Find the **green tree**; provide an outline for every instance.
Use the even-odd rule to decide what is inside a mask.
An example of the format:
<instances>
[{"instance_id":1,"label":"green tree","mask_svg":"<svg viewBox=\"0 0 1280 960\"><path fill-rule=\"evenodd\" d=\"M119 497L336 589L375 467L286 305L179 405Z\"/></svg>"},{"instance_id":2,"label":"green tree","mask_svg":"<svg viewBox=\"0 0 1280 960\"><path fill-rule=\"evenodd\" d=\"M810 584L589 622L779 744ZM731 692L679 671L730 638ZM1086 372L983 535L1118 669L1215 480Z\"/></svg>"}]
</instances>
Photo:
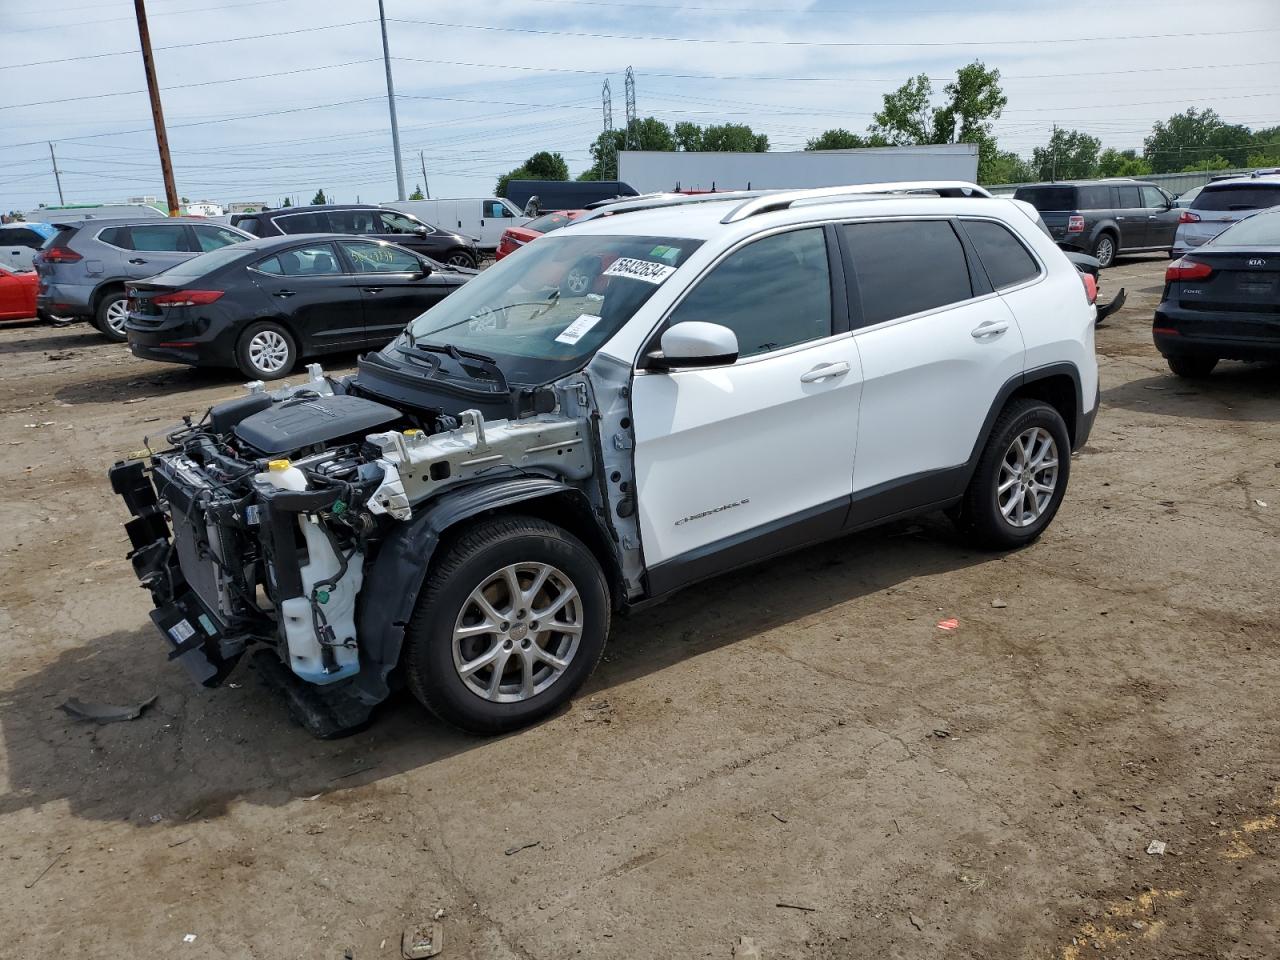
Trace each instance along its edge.
<instances>
[{"instance_id":1,"label":"green tree","mask_svg":"<svg viewBox=\"0 0 1280 960\"><path fill-rule=\"evenodd\" d=\"M1223 156L1216 154L1210 157L1201 159L1184 167L1180 172L1188 173L1201 172L1206 172L1229 169L1236 165Z\"/></svg>"},{"instance_id":2,"label":"green tree","mask_svg":"<svg viewBox=\"0 0 1280 960\"><path fill-rule=\"evenodd\" d=\"M1144 155L1151 164L1154 173L1177 172L1188 166L1203 169L1198 165L1207 158L1218 156L1226 159L1231 168L1245 165L1254 134L1243 125L1225 123L1212 109L1188 108L1185 112L1154 123L1151 134L1144 139Z\"/></svg>"},{"instance_id":3,"label":"green tree","mask_svg":"<svg viewBox=\"0 0 1280 960\"><path fill-rule=\"evenodd\" d=\"M1058 179L1078 179L1096 176L1101 143L1099 139L1082 132L1057 128L1045 146L1034 148L1032 152L1032 165L1035 179L1045 180Z\"/></svg>"},{"instance_id":4,"label":"green tree","mask_svg":"<svg viewBox=\"0 0 1280 960\"><path fill-rule=\"evenodd\" d=\"M568 165L561 154L557 152L541 151L531 156L519 167L499 177L496 183L495 196L505 196L509 182L513 180L548 180L565 181L569 179Z\"/></svg>"},{"instance_id":5,"label":"green tree","mask_svg":"<svg viewBox=\"0 0 1280 960\"><path fill-rule=\"evenodd\" d=\"M934 143L995 143L991 138L991 123L999 118L1008 101L999 84L1000 74L998 69L987 69L982 61L975 61L958 70L955 80L947 84L943 91L948 100L945 106L933 112Z\"/></svg>"},{"instance_id":6,"label":"green tree","mask_svg":"<svg viewBox=\"0 0 1280 960\"><path fill-rule=\"evenodd\" d=\"M1250 151L1247 157L1247 165L1252 167L1280 165L1280 126L1275 126L1254 131L1250 146Z\"/></svg>"},{"instance_id":7,"label":"green tree","mask_svg":"<svg viewBox=\"0 0 1280 960\"><path fill-rule=\"evenodd\" d=\"M319 189L311 201L312 205L323 205L328 202L325 193L323 189Z\"/></svg>"},{"instance_id":8,"label":"green tree","mask_svg":"<svg viewBox=\"0 0 1280 960\"><path fill-rule=\"evenodd\" d=\"M673 151L677 149L677 142L672 130L667 124L653 117L647 117L636 122L631 134L631 145L627 147L627 131L621 130L600 133L589 149L592 160L591 166L578 176L577 180L592 181L613 178L616 172L615 166L617 153L624 149L655 151ZM612 153L608 152L612 141Z\"/></svg>"},{"instance_id":9,"label":"green tree","mask_svg":"<svg viewBox=\"0 0 1280 960\"><path fill-rule=\"evenodd\" d=\"M1098 157L1096 175L1102 177L1142 177L1152 174L1151 165L1146 159L1138 156L1135 150L1117 150L1113 148L1106 148Z\"/></svg>"},{"instance_id":10,"label":"green tree","mask_svg":"<svg viewBox=\"0 0 1280 960\"><path fill-rule=\"evenodd\" d=\"M883 95L883 108L873 116L873 121L869 128L870 134L879 136L892 145L913 145L933 142L931 138L932 130L930 103L933 94L931 82L926 74L920 74L909 79L901 86L890 93Z\"/></svg>"},{"instance_id":11,"label":"green tree","mask_svg":"<svg viewBox=\"0 0 1280 960\"><path fill-rule=\"evenodd\" d=\"M286 208L292 206L292 202L290 197L286 196L281 203L281 207Z\"/></svg>"},{"instance_id":12,"label":"green tree","mask_svg":"<svg viewBox=\"0 0 1280 960\"><path fill-rule=\"evenodd\" d=\"M857 134L842 128L833 128L825 131L821 134L808 140L804 149L808 151L851 149L890 146L889 142L881 135L876 133L865 136Z\"/></svg>"},{"instance_id":13,"label":"green tree","mask_svg":"<svg viewBox=\"0 0 1280 960\"><path fill-rule=\"evenodd\" d=\"M421 186L415 183L415 189L408 199L411 200L422 200L426 199Z\"/></svg>"},{"instance_id":14,"label":"green tree","mask_svg":"<svg viewBox=\"0 0 1280 960\"><path fill-rule=\"evenodd\" d=\"M702 129L698 124L688 121L680 121L675 124L673 131L677 146L677 150L694 152L702 150Z\"/></svg>"},{"instance_id":15,"label":"green tree","mask_svg":"<svg viewBox=\"0 0 1280 960\"><path fill-rule=\"evenodd\" d=\"M702 149L708 151L731 152L768 152L768 135L754 133L749 125L734 123L727 123L716 125L708 125L702 129Z\"/></svg>"},{"instance_id":16,"label":"green tree","mask_svg":"<svg viewBox=\"0 0 1280 960\"><path fill-rule=\"evenodd\" d=\"M996 150L989 163L988 176L981 182L989 184L1022 183L1036 179L1035 173L1031 165L1024 159L1014 152Z\"/></svg>"}]
</instances>

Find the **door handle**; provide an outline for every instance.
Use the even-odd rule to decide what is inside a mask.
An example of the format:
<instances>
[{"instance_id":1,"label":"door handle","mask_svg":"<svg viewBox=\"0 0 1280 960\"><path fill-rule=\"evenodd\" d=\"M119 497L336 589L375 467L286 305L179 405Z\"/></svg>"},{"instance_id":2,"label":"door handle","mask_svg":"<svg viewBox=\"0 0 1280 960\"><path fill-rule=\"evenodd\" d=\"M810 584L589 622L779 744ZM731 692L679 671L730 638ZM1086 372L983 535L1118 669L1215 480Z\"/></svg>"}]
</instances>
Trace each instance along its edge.
<instances>
[{"instance_id":1,"label":"door handle","mask_svg":"<svg viewBox=\"0 0 1280 960\"><path fill-rule=\"evenodd\" d=\"M361 289L365 292L375 294L380 292L384 289L381 287L362 287Z\"/></svg>"},{"instance_id":2,"label":"door handle","mask_svg":"<svg viewBox=\"0 0 1280 960\"><path fill-rule=\"evenodd\" d=\"M128 261L130 264L141 265L146 264L148 261L145 259L139 258L135 258Z\"/></svg>"},{"instance_id":3,"label":"door handle","mask_svg":"<svg viewBox=\"0 0 1280 960\"><path fill-rule=\"evenodd\" d=\"M850 366L848 362L841 361L836 363L822 363L803 374L800 379L802 383L809 383L818 382L830 378L834 379L843 376L849 372Z\"/></svg>"},{"instance_id":4,"label":"door handle","mask_svg":"<svg viewBox=\"0 0 1280 960\"><path fill-rule=\"evenodd\" d=\"M993 339L1001 335L1007 331L1009 326L1007 322L1003 321L985 321L971 331L971 336L975 339L979 340L988 339Z\"/></svg>"},{"instance_id":5,"label":"door handle","mask_svg":"<svg viewBox=\"0 0 1280 960\"><path fill-rule=\"evenodd\" d=\"M1155 221L1159 218L1155 215L1148 215L1148 220L1153 221Z\"/></svg>"},{"instance_id":6,"label":"door handle","mask_svg":"<svg viewBox=\"0 0 1280 960\"><path fill-rule=\"evenodd\" d=\"M287 298L293 296L297 292L290 290L281 290L274 292L274 296L282 298Z\"/></svg>"}]
</instances>

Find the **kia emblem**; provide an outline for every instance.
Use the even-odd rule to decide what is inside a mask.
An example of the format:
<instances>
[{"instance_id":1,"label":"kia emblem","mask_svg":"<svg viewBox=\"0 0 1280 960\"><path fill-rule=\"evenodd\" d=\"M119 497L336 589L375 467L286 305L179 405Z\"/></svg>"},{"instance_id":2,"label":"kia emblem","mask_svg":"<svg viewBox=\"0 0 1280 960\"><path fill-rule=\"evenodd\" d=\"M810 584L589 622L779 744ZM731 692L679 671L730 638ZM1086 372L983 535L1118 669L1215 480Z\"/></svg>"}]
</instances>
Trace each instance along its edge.
<instances>
[{"instance_id":1,"label":"kia emblem","mask_svg":"<svg viewBox=\"0 0 1280 960\"><path fill-rule=\"evenodd\" d=\"M1258 268L1266 266L1267 260L1260 258L1253 258L1248 261L1248 266Z\"/></svg>"}]
</instances>

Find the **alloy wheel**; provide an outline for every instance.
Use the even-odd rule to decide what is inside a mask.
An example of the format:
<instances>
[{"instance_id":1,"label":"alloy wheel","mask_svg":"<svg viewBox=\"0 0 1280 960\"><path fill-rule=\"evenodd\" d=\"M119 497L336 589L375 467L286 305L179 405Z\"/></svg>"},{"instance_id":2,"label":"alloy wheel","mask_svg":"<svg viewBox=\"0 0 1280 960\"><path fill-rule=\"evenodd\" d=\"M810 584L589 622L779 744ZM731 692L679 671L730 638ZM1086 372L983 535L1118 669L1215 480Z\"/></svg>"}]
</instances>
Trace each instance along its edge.
<instances>
[{"instance_id":1,"label":"alloy wheel","mask_svg":"<svg viewBox=\"0 0 1280 960\"><path fill-rule=\"evenodd\" d=\"M511 564L487 576L469 595L455 621L452 640L453 661L459 677L470 691L485 700L507 703L525 701L547 690L566 673L578 649L584 625L584 608L579 592L568 575L552 565L538 562Z\"/></svg>"},{"instance_id":2,"label":"alloy wheel","mask_svg":"<svg viewBox=\"0 0 1280 960\"><path fill-rule=\"evenodd\" d=\"M1052 435L1042 427L1032 427L1019 434L1008 447L1001 464L997 490L997 500L1002 516L1010 525L1020 528L1030 526L1042 516L1052 499L1057 486L1059 458L1057 445Z\"/></svg>"},{"instance_id":3,"label":"alloy wheel","mask_svg":"<svg viewBox=\"0 0 1280 960\"><path fill-rule=\"evenodd\" d=\"M465 253L458 252L450 255L445 262L450 265L467 268L471 268L473 265L472 259Z\"/></svg>"},{"instance_id":4,"label":"alloy wheel","mask_svg":"<svg viewBox=\"0 0 1280 960\"><path fill-rule=\"evenodd\" d=\"M285 367L289 357L289 345L280 334L272 330L262 330L255 334L249 342L248 351L250 360L254 367L266 373L277 373Z\"/></svg>"},{"instance_id":5,"label":"alloy wheel","mask_svg":"<svg viewBox=\"0 0 1280 960\"><path fill-rule=\"evenodd\" d=\"M1110 238L1104 236L1099 240L1097 245L1096 256L1101 266L1110 266L1114 258L1115 252L1115 247L1114 243Z\"/></svg>"}]
</instances>

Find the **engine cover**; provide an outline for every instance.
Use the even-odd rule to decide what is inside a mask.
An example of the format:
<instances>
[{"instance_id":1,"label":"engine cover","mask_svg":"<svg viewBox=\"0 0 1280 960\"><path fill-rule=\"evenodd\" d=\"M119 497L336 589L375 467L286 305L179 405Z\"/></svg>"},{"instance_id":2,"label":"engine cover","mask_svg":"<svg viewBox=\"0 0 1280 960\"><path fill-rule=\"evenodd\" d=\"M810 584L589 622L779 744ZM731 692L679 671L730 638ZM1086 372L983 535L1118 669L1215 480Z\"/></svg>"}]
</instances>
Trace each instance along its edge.
<instances>
[{"instance_id":1,"label":"engine cover","mask_svg":"<svg viewBox=\"0 0 1280 960\"><path fill-rule=\"evenodd\" d=\"M393 408L364 398L347 395L334 395L315 397L296 397L274 404L270 408L247 417L234 426L234 432L237 438L267 456L281 455L383 426L399 418L401 414Z\"/></svg>"}]
</instances>

